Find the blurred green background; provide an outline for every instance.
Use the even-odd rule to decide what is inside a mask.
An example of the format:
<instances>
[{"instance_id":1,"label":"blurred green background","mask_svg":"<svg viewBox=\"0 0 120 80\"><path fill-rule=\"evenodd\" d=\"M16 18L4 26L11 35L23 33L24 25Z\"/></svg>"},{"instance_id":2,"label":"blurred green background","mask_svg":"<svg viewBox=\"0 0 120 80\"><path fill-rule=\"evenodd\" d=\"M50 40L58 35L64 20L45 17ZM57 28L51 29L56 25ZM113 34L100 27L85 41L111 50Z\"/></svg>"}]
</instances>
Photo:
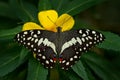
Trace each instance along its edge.
<instances>
[{"instance_id":1,"label":"blurred green background","mask_svg":"<svg viewBox=\"0 0 120 80\"><path fill-rule=\"evenodd\" d=\"M0 0L0 80L120 80L120 35L120 0ZM57 11L58 11L59 15L64 14L62 13L67 13L73 16L75 20L75 24L74 29L87 28L93 29L99 31L104 34L106 38L104 42L101 44L93 48L89 51L82 55L81 59L70 69L67 71L55 69L50 70L46 69L34 59L31 52L18 44L13 40L14 36L19 32L20 32L23 24L30 21L40 24L37 18L38 11L47 10L49 9L53 9Z\"/></svg>"}]
</instances>

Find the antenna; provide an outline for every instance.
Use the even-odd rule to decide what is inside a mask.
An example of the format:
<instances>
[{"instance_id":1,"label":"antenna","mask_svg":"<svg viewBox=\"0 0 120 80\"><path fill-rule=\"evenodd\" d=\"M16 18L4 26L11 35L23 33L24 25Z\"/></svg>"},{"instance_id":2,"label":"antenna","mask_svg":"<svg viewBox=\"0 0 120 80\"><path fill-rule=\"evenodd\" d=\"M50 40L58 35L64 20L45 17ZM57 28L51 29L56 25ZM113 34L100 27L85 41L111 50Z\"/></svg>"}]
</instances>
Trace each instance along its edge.
<instances>
[{"instance_id":1,"label":"antenna","mask_svg":"<svg viewBox=\"0 0 120 80\"><path fill-rule=\"evenodd\" d=\"M49 18L51 17L47 16L49 20L53 23L54 23L54 25L58 26Z\"/></svg>"},{"instance_id":2,"label":"antenna","mask_svg":"<svg viewBox=\"0 0 120 80\"><path fill-rule=\"evenodd\" d=\"M71 17L67 17L67 19L64 18L64 20L61 26L63 26L65 22L66 23L69 19L70 20Z\"/></svg>"},{"instance_id":3,"label":"antenna","mask_svg":"<svg viewBox=\"0 0 120 80\"><path fill-rule=\"evenodd\" d=\"M65 23L69 20L70 20L71 17L67 17L67 19L64 18L64 20L62 24L63 25L58 26L59 25L55 25L57 24L53 22L49 16L47 16L50 21L56 26L57 26L57 27L57 32L61 32L62 28L61 30L61 26L65 25L63 24Z\"/></svg>"}]
</instances>

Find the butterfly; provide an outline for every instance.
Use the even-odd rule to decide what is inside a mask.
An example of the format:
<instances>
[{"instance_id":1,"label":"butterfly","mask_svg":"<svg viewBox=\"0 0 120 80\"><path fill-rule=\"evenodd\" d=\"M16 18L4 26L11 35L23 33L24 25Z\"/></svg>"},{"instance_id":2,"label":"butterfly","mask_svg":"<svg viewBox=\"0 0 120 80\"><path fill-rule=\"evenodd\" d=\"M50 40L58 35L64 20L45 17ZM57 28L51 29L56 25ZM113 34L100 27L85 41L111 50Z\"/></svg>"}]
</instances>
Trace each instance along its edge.
<instances>
[{"instance_id":1,"label":"butterfly","mask_svg":"<svg viewBox=\"0 0 120 80\"><path fill-rule=\"evenodd\" d=\"M23 31L17 34L16 35L14 39L19 43L23 45L27 48L31 50L32 52L36 54L36 59L43 65L47 68L51 68L55 67L56 63L58 63L61 69L67 70L74 65L76 61L78 61L82 54L82 53L87 51L93 46L104 41L105 38L104 35L98 32L93 30L87 29L71 30L62 32L60 27L58 27L57 30L57 32L55 32L44 30L29 30Z\"/></svg>"}]
</instances>

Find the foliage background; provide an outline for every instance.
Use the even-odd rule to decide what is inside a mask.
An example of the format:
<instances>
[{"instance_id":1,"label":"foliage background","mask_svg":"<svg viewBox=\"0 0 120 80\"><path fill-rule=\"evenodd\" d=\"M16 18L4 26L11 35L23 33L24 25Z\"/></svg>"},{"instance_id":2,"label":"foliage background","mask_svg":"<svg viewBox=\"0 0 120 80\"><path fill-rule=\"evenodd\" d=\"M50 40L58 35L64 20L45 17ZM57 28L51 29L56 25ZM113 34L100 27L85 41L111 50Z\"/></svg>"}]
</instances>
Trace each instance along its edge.
<instances>
[{"instance_id":1,"label":"foliage background","mask_svg":"<svg viewBox=\"0 0 120 80\"><path fill-rule=\"evenodd\" d=\"M58 0L7 0L0 0L0 80L66 80L119 80L120 78L120 41L120 35L119 37L120 31L120 1L118 0ZM82 55L81 59L68 71L58 70L55 69L49 70L46 69L33 58L32 53L28 51L28 50L14 42L13 37L14 39L15 33L16 34L21 31L22 25L26 22L31 21L35 22L39 24L38 20L37 19L37 13L42 10L46 10L49 9L54 9L58 11L59 15L63 13L67 13L71 15L75 18L76 23L74 27L74 29L85 28L89 28L98 30L104 34L106 38L106 40L101 44L93 48L88 52Z\"/></svg>"}]
</instances>

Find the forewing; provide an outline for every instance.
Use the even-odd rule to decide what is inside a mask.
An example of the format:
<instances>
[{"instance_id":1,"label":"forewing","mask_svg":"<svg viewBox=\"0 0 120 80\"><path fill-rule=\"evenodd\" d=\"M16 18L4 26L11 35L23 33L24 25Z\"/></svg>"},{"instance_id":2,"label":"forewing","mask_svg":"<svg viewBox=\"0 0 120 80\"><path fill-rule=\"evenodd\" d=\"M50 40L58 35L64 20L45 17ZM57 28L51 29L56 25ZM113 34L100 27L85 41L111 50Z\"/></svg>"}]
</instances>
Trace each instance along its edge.
<instances>
[{"instance_id":1,"label":"forewing","mask_svg":"<svg viewBox=\"0 0 120 80\"><path fill-rule=\"evenodd\" d=\"M28 48L29 49L35 54L36 54L36 56L37 60L41 62L46 68L51 68L55 65L53 59L56 54L55 55L56 50L55 52L55 46L53 42L51 41L54 41L55 34L53 32L41 30L26 30L28 31L24 31L19 33L15 36L15 41L16 41L21 44Z\"/></svg>"},{"instance_id":2,"label":"forewing","mask_svg":"<svg viewBox=\"0 0 120 80\"><path fill-rule=\"evenodd\" d=\"M82 53L87 51L93 46L103 41L105 38L102 34L96 31L88 29L79 29L81 30L67 31L63 33L64 37L64 43L61 48L60 58L61 57L62 57L62 61L60 61L60 64L62 69L66 69L66 70L70 67L77 61L78 61L81 56Z\"/></svg>"}]
</instances>

